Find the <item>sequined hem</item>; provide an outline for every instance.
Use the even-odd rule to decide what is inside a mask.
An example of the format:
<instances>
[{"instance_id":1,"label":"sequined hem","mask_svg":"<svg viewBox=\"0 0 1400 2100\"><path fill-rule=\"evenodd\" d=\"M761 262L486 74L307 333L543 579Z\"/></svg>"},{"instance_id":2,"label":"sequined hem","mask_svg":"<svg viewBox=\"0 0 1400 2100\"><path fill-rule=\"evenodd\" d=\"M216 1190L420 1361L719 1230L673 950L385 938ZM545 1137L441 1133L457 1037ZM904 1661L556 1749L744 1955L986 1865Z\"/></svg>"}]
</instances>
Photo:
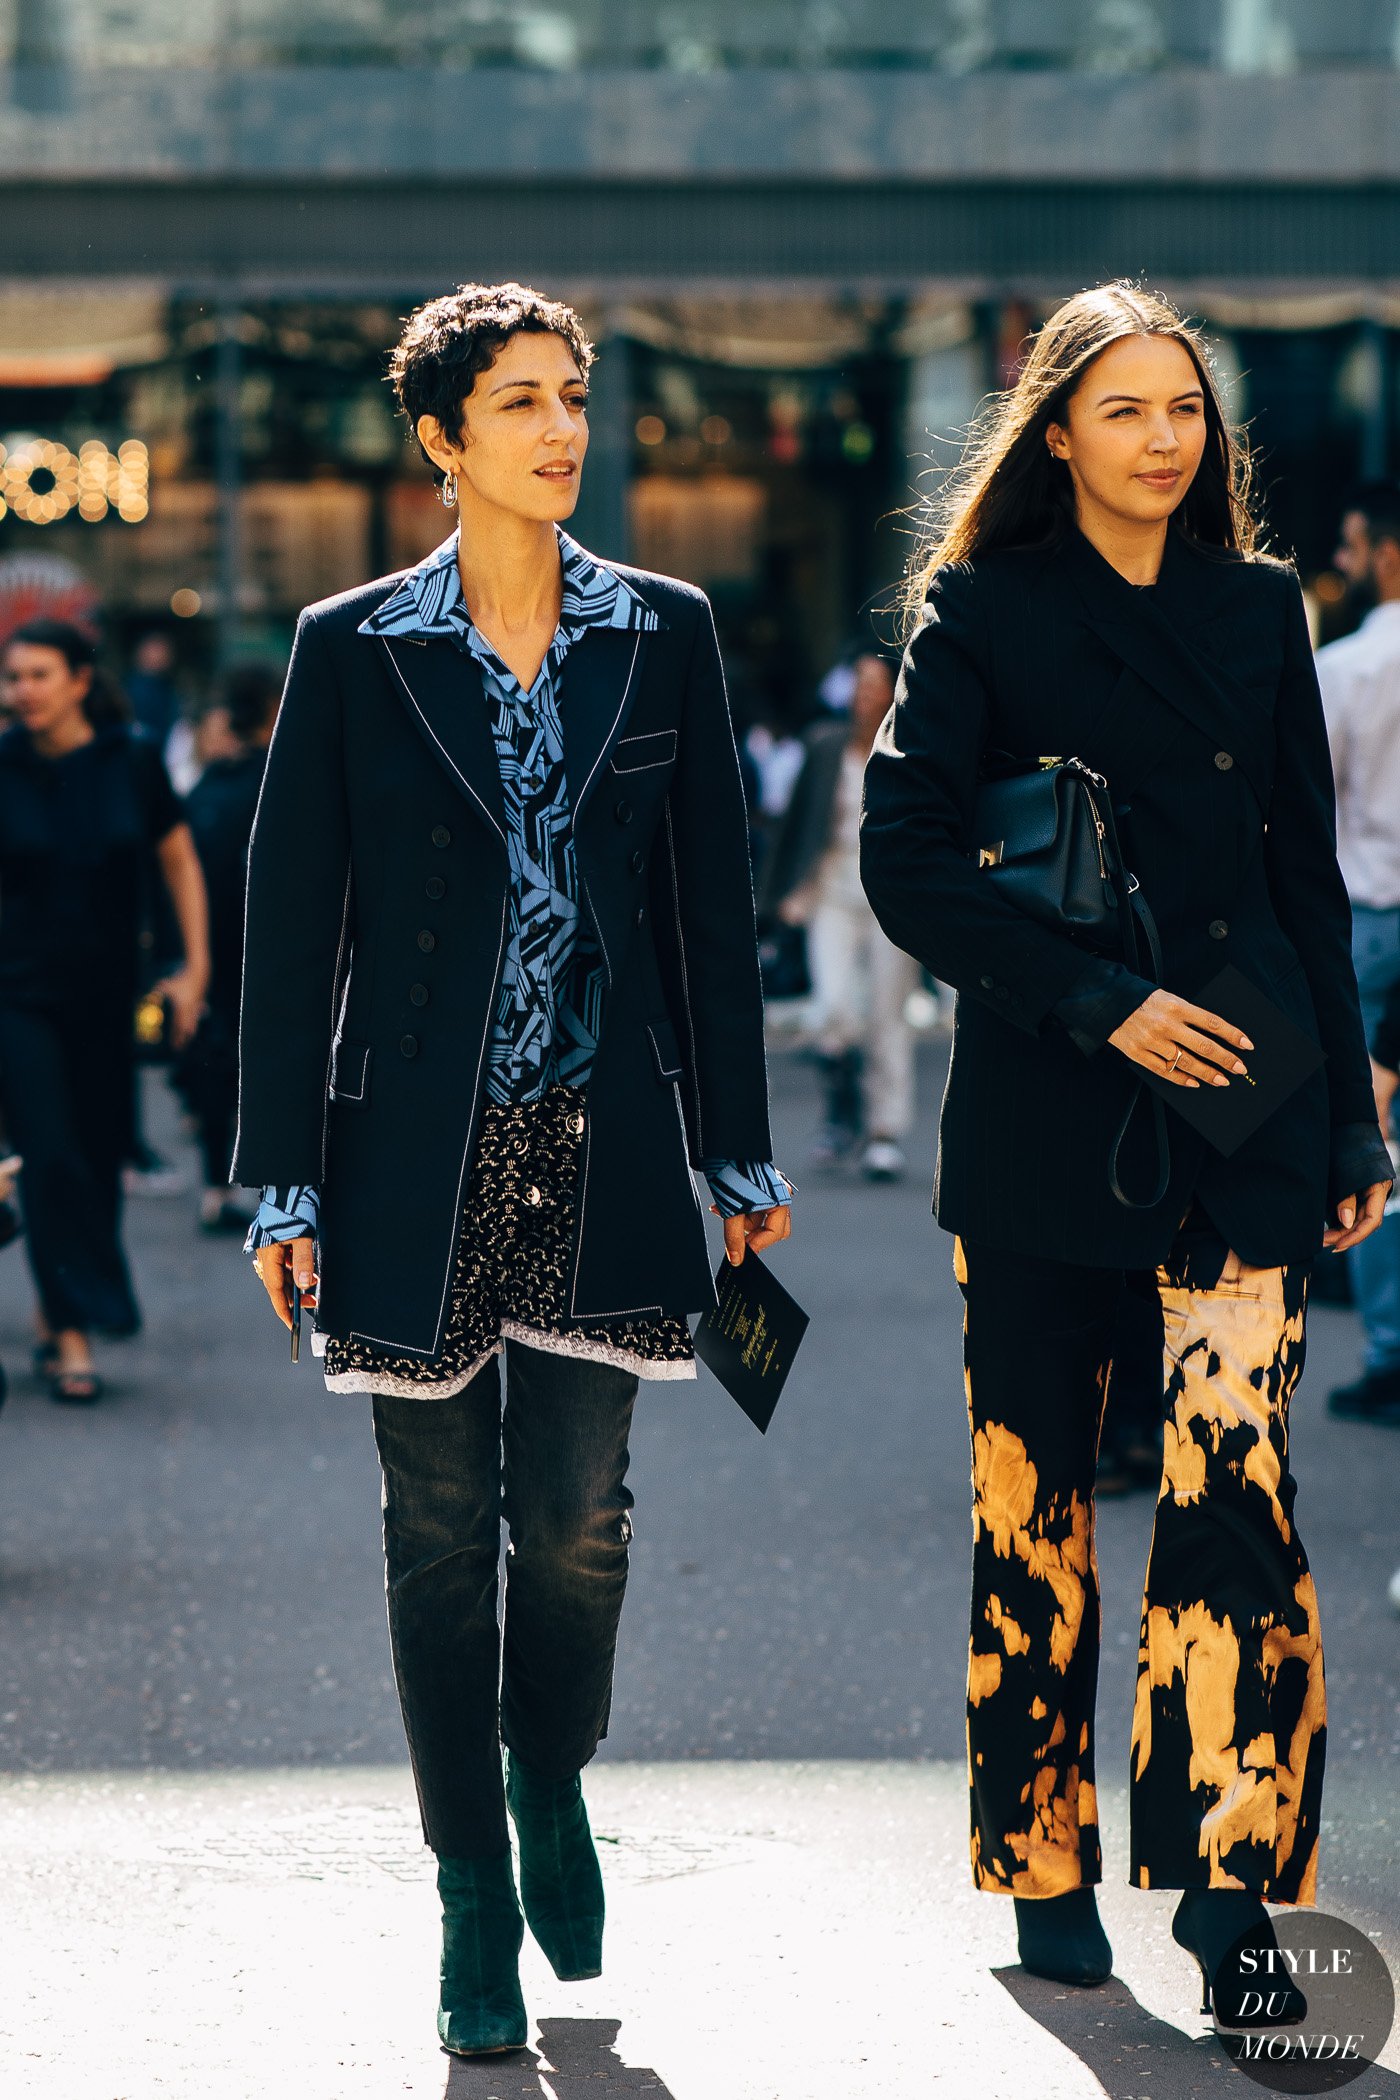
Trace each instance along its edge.
<instances>
[{"instance_id":1,"label":"sequined hem","mask_svg":"<svg viewBox=\"0 0 1400 2100\"><path fill-rule=\"evenodd\" d=\"M486 1104L464 1205L446 1327L440 1355L429 1362L362 1341L328 1336L322 1361L327 1390L445 1398L463 1389L508 1337L547 1351L614 1366L640 1378L675 1379L696 1377L693 1342L685 1319L661 1315L575 1323L568 1318L575 1216L587 1110L585 1090L560 1084L529 1104Z\"/></svg>"},{"instance_id":2,"label":"sequined hem","mask_svg":"<svg viewBox=\"0 0 1400 2100\"><path fill-rule=\"evenodd\" d=\"M696 1379L697 1371L694 1355L662 1359L586 1336L534 1329L522 1323L502 1321L502 1333L504 1337L544 1351L612 1365L643 1379L654 1380Z\"/></svg>"},{"instance_id":3,"label":"sequined hem","mask_svg":"<svg viewBox=\"0 0 1400 2100\"><path fill-rule=\"evenodd\" d=\"M660 1360L590 1339L534 1329L517 1322L502 1322L502 1340L509 1339L547 1352L610 1365L641 1379L656 1381L694 1380L698 1376L695 1358ZM463 1390L493 1356L502 1353L503 1344L496 1345L465 1371L440 1381L399 1378L386 1372L352 1371L324 1377L327 1390L351 1393L362 1392L403 1397L448 1398Z\"/></svg>"}]
</instances>

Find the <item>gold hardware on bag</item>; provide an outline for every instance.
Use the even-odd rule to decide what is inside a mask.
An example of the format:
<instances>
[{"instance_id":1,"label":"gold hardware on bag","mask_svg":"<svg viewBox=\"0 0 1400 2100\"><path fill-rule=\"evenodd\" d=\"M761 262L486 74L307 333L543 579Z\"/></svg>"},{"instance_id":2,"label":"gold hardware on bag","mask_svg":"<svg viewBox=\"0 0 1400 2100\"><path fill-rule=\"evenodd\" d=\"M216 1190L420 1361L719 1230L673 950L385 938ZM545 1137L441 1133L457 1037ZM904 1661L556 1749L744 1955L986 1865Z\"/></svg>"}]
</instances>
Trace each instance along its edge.
<instances>
[{"instance_id":1,"label":"gold hardware on bag","mask_svg":"<svg viewBox=\"0 0 1400 2100\"><path fill-rule=\"evenodd\" d=\"M1004 857L1004 839L991 844L981 847L978 854L978 868L994 867L1002 864Z\"/></svg>"}]
</instances>

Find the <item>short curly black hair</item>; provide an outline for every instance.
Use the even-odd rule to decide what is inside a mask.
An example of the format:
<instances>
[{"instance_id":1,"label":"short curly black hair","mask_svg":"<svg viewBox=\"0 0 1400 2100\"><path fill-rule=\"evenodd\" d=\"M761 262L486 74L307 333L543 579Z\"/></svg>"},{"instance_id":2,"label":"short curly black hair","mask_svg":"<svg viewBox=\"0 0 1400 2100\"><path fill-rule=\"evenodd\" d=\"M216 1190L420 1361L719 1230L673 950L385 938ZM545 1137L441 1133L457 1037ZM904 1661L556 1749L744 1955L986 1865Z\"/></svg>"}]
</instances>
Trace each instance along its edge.
<instances>
[{"instance_id":1,"label":"short curly black hair","mask_svg":"<svg viewBox=\"0 0 1400 2100\"><path fill-rule=\"evenodd\" d=\"M593 362L594 348L577 313L567 303L550 299L531 288L513 281L490 285L465 284L411 312L389 362L389 376L400 408L416 441L418 419L426 414L436 418L448 440L459 443L463 428L463 406L479 374L491 368L504 345L518 333L555 334L567 345L585 380ZM429 460L440 480L443 473Z\"/></svg>"}]
</instances>

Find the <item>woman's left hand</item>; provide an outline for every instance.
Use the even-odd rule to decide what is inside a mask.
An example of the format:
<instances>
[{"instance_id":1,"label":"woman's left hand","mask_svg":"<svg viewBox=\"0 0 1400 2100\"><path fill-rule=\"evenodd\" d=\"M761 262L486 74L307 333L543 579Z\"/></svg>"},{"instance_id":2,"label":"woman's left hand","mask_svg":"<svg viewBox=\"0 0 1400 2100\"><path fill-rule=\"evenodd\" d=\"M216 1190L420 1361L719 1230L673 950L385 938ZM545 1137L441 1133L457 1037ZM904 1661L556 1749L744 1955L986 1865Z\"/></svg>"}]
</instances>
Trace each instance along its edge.
<instances>
[{"instance_id":1,"label":"woman's left hand","mask_svg":"<svg viewBox=\"0 0 1400 2100\"><path fill-rule=\"evenodd\" d=\"M171 1035L175 1049L182 1049L193 1036L206 1009L205 995L206 987L202 976L185 967L152 986L152 996L168 1000L171 1014Z\"/></svg>"},{"instance_id":2,"label":"woman's left hand","mask_svg":"<svg viewBox=\"0 0 1400 2100\"><path fill-rule=\"evenodd\" d=\"M1339 1224L1324 1231L1323 1246L1340 1253L1359 1243L1375 1231L1381 1222L1393 1184L1389 1180L1372 1184L1357 1195L1345 1196L1335 1205Z\"/></svg>"},{"instance_id":3,"label":"woman's left hand","mask_svg":"<svg viewBox=\"0 0 1400 2100\"><path fill-rule=\"evenodd\" d=\"M786 1204L768 1209L742 1213L723 1219L723 1229L726 1255L731 1265L739 1266L749 1248L757 1253L791 1236L791 1206Z\"/></svg>"}]
</instances>

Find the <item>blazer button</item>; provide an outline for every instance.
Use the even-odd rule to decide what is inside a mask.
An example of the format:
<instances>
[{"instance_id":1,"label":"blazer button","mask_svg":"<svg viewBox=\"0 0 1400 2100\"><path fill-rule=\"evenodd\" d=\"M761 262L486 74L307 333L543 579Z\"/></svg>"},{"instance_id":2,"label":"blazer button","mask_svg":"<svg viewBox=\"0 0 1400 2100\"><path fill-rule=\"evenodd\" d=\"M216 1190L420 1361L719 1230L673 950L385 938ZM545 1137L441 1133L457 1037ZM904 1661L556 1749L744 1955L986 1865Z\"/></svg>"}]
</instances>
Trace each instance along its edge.
<instances>
[{"instance_id":1,"label":"blazer button","mask_svg":"<svg viewBox=\"0 0 1400 2100\"><path fill-rule=\"evenodd\" d=\"M452 834L446 826L438 825L433 828L431 834L431 842L435 848L447 848L451 843Z\"/></svg>"},{"instance_id":2,"label":"blazer button","mask_svg":"<svg viewBox=\"0 0 1400 2100\"><path fill-rule=\"evenodd\" d=\"M399 1047L403 1057L411 1059L418 1054L419 1045L416 1037L411 1034L406 1034L401 1038Z\"/></svg>"},{"instance_id":3,"label":"blazer button","mask_svg":"<svg viewBox=\"0 0 1400 2100\"><path fill-rule=\"evenodd\" d=\"M411 1003L420 1008L425 1006L429 1001L429 990L427 986L421 983L415 983L410 987L409 996Z\"/></svg>"},{"instance_id":4,"label":"blazer button","mask_svg":"<svg viewBox=\"0 0 1400 2100\"><path fill-rule=\"evenodd\" d=\"M646 855L639 850L632 855L631 862L632 871L639 874L643 872L646 866Z\"/></svg>"},{"instance_id":5,"label":"blazer button","mask_svg":"<svg viewBox=\"0 0 1400 2100\"><path fill-rule=\"evenodd\" d=\"M525 1190L524 1195L525 1201L532 1206L538 1206L542 1200L540 1188L532 1185Z\"/></svg>"},{"instance_id":6,"label":"blazer button","mask_svg":"<svg viewBox=\"0 0 1400 2100\"><path fill-rule=\"evenodd\" d=\"M575 1135L582 1135L584 1128L584 1119L582 1114L575 1113L569 1119L569 1129Z\"/></svg>"},{"instance_id":7,"label":"blazer button","mask_svg":"<svg viewBox=\"0 0 1400 2100\"><path fill-rule=\"evenodd\" d=\"M632 805L625 798L619 800L615 806L615 816L618 823L625 826L631 822L633 817Z\"/></svg>"},{"instance_id":8,"label":"blazer button","mask_svg":"<svg viewBox=\"0 0 1400 2100\"><path fill-rule=\"evenodd\" d=\"M980 980L981 987L991 991L994 987L994 981L992 977L984 975Z\"/></svg>"},{"instance_id":9,"label":"blazer button","mask_svg":"<svg viewBox=\"0 0 1400 2100\"><path fill-rule=\"evenodd\" d=\"M1229 771L1235 764L1232 755L1226 751L1220 751L1215 754L1214 761L1216 768L1223 772Z\"/></svg>"},{"instance_id":10,"label":"blazer button","mask_svg":"<svg viewBox=\"0 0 1400 2100\"><path fill-rule=\"evenodd\" d=\"M995 987L995 997L1000 1001L1007 1001L1010 995L1007 987L1001 986Z\"/></svg>"},{"instance_id":11,"label":"blazer button","mask_svg":"<svg viewBox=\"0 0 1400 2100\"><path fill-rule=\"evenodd\" d=\"M426 929L420 931L417 937L417 946L425 953L432 952L436 945L436 936L430 931Z\"/></svg>"},{"instance_id":12,"label":"blazer button","mask_svg":"<svg viewBox=\"0 0 1400 2100\"><path fill-rule=\"evenodd\" d=\"M428 898L435 901L441 899L446 893L446 884L443 878L434 875L428 879L425 885L425 893Z\"/></svg>"},{"instance_id":13,"label":"blazer button","mask_svg":"<svg viewBox=\"0 0 1400 2100\"><path fill-rule=\"evenodd\" d=\"M1228 935L1229 930L1228 923L1221 919L1211 921L1208 929L1210 936L1217 940L1224 940Z\"/></svg>"}]
</instances>

